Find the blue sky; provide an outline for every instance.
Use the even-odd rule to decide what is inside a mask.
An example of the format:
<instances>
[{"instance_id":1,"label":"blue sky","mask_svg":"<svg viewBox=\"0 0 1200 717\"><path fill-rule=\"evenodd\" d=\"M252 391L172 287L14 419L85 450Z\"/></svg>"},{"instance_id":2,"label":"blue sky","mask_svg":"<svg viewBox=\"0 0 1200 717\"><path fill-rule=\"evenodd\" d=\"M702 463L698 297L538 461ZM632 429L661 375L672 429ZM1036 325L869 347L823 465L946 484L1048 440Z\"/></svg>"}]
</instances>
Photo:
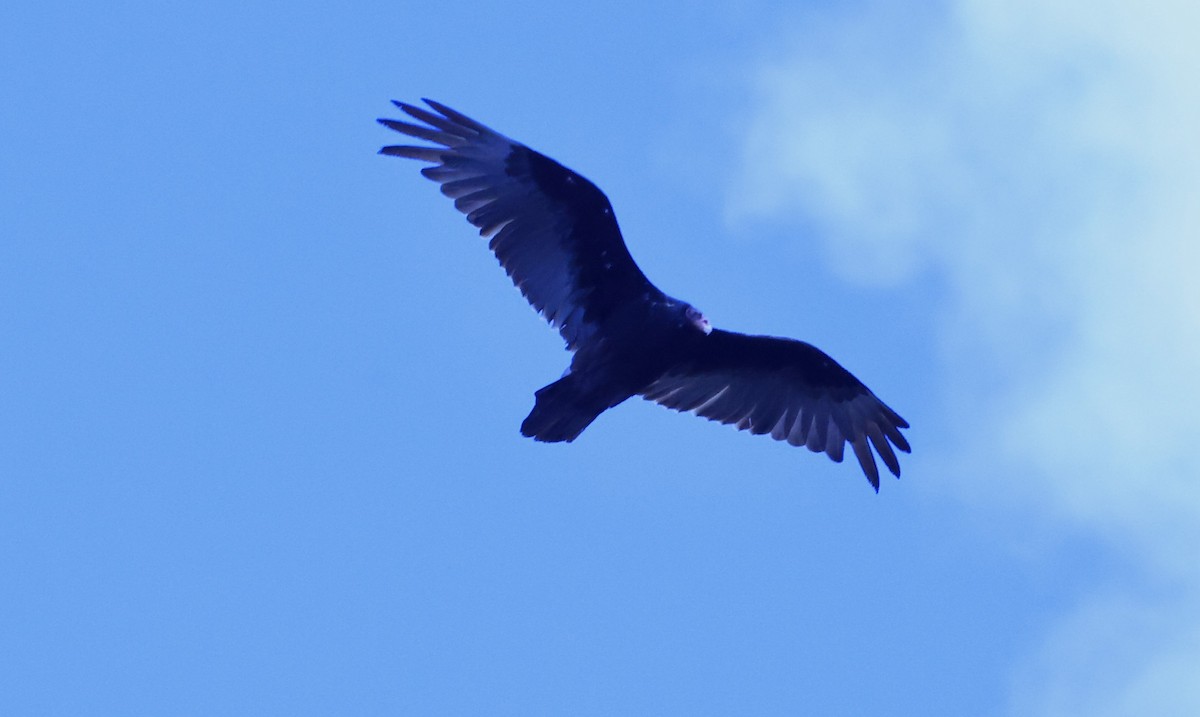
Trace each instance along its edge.
<instances>
[{"instance_id":1,"label":"blue sky","mask_svg":"<svg viewBox=\"0 0 1200 717\"><path fill-rule=\"evenodd\" d=\"M1200 174L1197 18L1188 3L962 2L911 9L891 3L629 3L600 6L400 3L280 6L45 3L0 9L0 146L0 646L0 713L33 715L228 714L594 714L1053 715L1196 714L1200 703L1200 477L1191 448L1198 426ZM877 496L855 468L637 401L606 414L573 445L537 445L517 433L535 390L558 376L569 357L506 280L481 240L410 162L376 156L391 98L441 100L582 172L609 193L634 256L658 286L699 306L719 327L807 339L834 355L912 423L913 454Z\"/></svg>"}]
</instances>

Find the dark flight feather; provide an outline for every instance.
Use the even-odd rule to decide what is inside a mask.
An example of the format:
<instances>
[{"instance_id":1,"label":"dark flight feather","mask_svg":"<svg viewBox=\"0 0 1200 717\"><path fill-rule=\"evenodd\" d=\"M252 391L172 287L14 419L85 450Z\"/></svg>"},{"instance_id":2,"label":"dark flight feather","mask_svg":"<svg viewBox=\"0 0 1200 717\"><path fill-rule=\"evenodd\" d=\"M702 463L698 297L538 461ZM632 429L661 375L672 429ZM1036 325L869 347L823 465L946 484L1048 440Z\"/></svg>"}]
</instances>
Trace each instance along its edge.
<instances>
[{"instance_id":1,"label":"dark flight feather","mask_svg":"<svg viewBox=\"0 0 1200 717\"><path fill-rule=\"evenodd\" d=\"M677 363L641 393L645 398L676 410L689 412L757 434L769 434L775 439L825 453L836 462L842 461L844 444L849 441L866 476L877 489L880 475L867 442L874 447L892 474L900 475L899 463L888 440L904 453L911 448L898 429L908 427L908 423L871 393L869 389L822 351L802 341L763 336L750 336L716 329L684 360Z\"/></svg>"},{"instance_id":2,"label":"dark flight feather","mask_svg":"<svg viewBox=\"0 0 1200 717\"><path fill-rule=\"evenodd\" d=\"M438 163L421 171L423 175L441 184L442 193L455 200L455 206L491 241L489 246L522 294L561 334L572 350L596 323L604 322L611 307L647 295L662 296L635 264L624 243L608 199L594 184L558 163L438 103L425 101L442 116L403 102L393 103L408 115L429 124L430 128L384 118L379 123L403 134L441 144L443 148L388 146L379 150L384 154Z\"/></svg>"}]
</instances>

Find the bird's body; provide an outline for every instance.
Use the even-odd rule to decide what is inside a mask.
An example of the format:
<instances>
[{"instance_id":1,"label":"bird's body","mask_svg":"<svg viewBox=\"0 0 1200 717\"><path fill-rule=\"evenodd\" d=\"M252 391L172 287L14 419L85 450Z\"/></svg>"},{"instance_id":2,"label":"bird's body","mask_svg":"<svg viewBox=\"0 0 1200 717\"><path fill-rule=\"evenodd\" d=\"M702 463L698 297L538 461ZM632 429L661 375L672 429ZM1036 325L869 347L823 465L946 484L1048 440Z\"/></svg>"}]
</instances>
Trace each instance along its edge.
<instances>
[{"instance_id":1,"label":"bird's body","mask_svg":"<svg viewBox=\"0 0 1200 717\"><path fill-rule=\"evenodd\" d=\"M396 106L423 125L387 119L379 121L391 129L441 146L387 146L381 153L432 162L421 173L438 183L482 235L522 294L560 333L574 356L563 377L537 391L535 406L520 428L524 435L550 442L574 440L598 415L637 394L666 406L829 454L840 462L847 441L876 491L879 481L872 446L895 476L901 472L892 446L906 453L910 448L899 430L909 425L835 361L811 345L790 339L745 335L712 328L706 317L688 303L669 297L648 281L629 254L606 196L588 180L550 159L438 103L426 100L436 113L397 101Z\"/></svg>"},{"instance_id":2,"label":"bird's body","mask_svg":"<svg viewBox=\"0 0 1200 717\"><path fill-rule=\"evenodd\" d=\"M627 304L617 308L596 327L592 339L578 348L567 372L560 380L538 391L534 410L522 425L521 430L524 435L545 441L572 441L600 413L644 391L670 368L685 358L705 335L703 328L687 315L690 306L665 297L659 299Z\"/></svg>"}]
</instances>

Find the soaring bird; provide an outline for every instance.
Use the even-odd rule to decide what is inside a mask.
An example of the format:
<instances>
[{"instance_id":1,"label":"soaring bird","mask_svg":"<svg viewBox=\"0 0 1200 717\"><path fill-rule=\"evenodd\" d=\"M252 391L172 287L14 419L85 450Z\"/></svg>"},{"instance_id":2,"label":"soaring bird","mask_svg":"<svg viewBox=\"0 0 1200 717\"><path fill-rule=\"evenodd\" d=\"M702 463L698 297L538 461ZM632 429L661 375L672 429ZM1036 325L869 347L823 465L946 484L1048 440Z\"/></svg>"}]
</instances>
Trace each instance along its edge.
<instances>
[{"instance_id":1,"label":"soaring bird","mask_svg":"<svg viewBox=\"0 0 1200 717\"><path fill-rule=\"evenodd\" d=\"M910 446L899 430L910 425L832 358L808 343L785 338L747 335L713 328L706 317L689 303L666 295L649 281L629 254L607 196L589 180L549 158L436 101L424 100L430 109L393 100L408 120L378 119L386 127L434 146L386 145L379 153L431 163L420 172L435 182L485 238L503 268L527 300L560 333L573 357L562 377L535 392L535 405L521 426L522 435L546 442L573 441L603 412L636 395L681 412L688 412L827 455L840 463L847 442L876 493L880 479L874 453L897 478L901 471L894 449L910 453Z\"/></svg>"}]
</instances>

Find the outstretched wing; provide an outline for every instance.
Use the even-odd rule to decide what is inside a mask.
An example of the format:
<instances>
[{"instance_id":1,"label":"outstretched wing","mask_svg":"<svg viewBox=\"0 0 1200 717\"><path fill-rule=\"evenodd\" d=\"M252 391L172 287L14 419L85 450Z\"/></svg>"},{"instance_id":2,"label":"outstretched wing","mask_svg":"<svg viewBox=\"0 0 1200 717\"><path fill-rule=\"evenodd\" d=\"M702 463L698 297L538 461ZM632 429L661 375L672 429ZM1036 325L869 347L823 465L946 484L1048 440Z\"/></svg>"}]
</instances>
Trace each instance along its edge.
<instances>
[{"instance_id":1,"label":"outstretched wing","mask_svg":"<svg viewBox=\"0 0 1200 717\"><path fill-rule=\"evenodd\" d=\"M643 391L643 397L679 411L693 411L698 415L758 434L828 454L836 463L842 461L844 445L848 442L874 489L879 490L879 474L872 447L895 477L900 477L900 467L893 447L908 453L911 447L899 430L910 425L879 399L867 387L822 351L808 344L794 340L713 330L710 335L697 342L697 349Z\"/></svg>"},{"instance_id":2,"label":"outstretched wing","mask_svg":"<svg viewBox=\"0 0 1200 717\"><path fill-rule=\"evenodd\" d=\"M401 102L393 103L421 125L384 118L378 121L393 130L439 146L385 146L380 153L434 163L421 170L423 175L439 183L443 194L454 199L455 207L490 240L490 248L522 294L562 336L572 351L613 309L627 301L661 296L633 261L625 245L607 197L590 181L552 160L439 103L424 100L437 113Z\"/></svg>"}]
</instances>

